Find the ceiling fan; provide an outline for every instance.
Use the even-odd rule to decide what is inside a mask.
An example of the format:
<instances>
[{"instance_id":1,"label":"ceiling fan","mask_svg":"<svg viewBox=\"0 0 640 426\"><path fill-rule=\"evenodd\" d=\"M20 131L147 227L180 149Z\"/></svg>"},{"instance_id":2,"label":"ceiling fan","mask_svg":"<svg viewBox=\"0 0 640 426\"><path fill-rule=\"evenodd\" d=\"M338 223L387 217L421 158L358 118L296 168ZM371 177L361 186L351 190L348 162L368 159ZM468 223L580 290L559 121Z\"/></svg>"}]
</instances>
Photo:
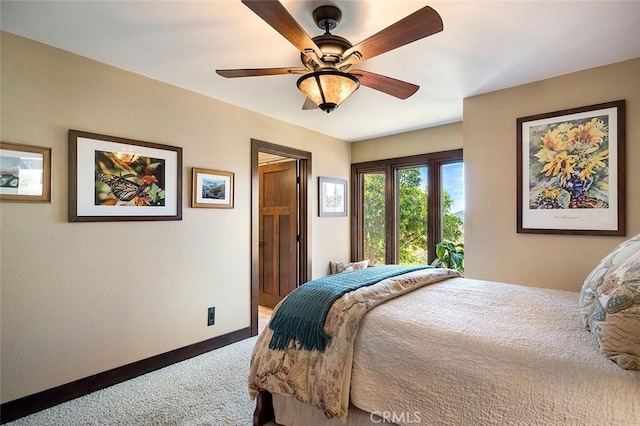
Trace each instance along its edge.
<instances>
[{"instance_id":1,"label":"ceiling fan","mask_svg":"<svg viewBox=\"0 0 640 426\"><path fill-rule=\"evenodd\" d=\"M332 5L320 6L313 11L313 20L319 28L326 32L322 35L310 38L304 30L278 0L241 0L245 5L301 51L302 67L215 70L218 75L229 78L291 74L302 74L296 85L307 97L302 110L319 108L328 113L332 111L361 85L374 89L401 99L405 99L411 96L419 89L417 85L359 69L350 70L353 65L444 30L442 20L436 11L427 5L354 46L347 39L330 33L340 21L342 16L340 9Z\"/></svg>"}]
</instances>

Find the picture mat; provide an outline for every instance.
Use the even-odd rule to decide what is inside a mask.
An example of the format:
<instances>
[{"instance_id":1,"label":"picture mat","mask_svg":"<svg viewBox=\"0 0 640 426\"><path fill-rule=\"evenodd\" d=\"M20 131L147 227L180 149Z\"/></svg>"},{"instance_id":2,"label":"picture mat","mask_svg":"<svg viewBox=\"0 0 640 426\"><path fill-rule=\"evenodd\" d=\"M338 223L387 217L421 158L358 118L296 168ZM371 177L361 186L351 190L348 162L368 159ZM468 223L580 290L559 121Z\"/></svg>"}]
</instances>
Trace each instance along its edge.
<instances>
[{"instance_id":1,"label":"picture mat","mask_svg":"<svg viewBox=\"0 0 640 426\"><path fill-rule=\"evenodd\" d=\"M207 173L197 173L197 188L203 188L205 183L203 182L206 180L210 180L223 181L225 188L225 195L223 199L219 199L207 198L202 197L202 191L197 192L196 202L206 204L222 204L226 205L230 203L232 191L231 184L231 177L227 176L206 174Z\"/></svg>"},{"instance_id":2,"label":"picture mat","mask_svg":"<svg viewBox=\"0 0 640 426\"><path fill-rule=\"evenodd\" d=\"M341 213L345 211L344 200L345 202L345 187L343 184L339 184L330 182L323 182L322 195L323 204L322 206L324 212L330 212ZM339 197L339 201L336 205L332 206L327 205L326 201L327 202L330 196Z\"/></svg>"},{"instance_id":3,"label":"picture mat","mask_svg":"<svg viewBox=\"0 0 640 426\"><path fill-rule=\"evenodd\" d=\"M608 108L579 113L525 122L522 125L522 158L524 166L522 168L522 224L523 228L542 229L595 230L618 230L618 140L617 108ZM530 164L530 128L555 123L561 123L576 120L591 118L604 115L608 115L609 139L609 156L608 163L609 175L608 208L586 209L531 209L529 205L530 184L531 180L529 164Z\"/></svg>"},{"instance_id":4,"label":"picture mat","mask_svg":"<svg viewBox=\"0 0 640 426\"><path fill-rule=\"evenodd\" d=\"M18 195L39 196L43 196L44 166L44 155L36 152L29 152L6 149L0 149L0 172L5 172L5 166L3 158L11 159L15 158L20 159L27 159L30 161L39 163L39 168L27 169L23 169L17 168L20 174L24 172L36 178L30 180L31 184L27 186L23 185L23 178L19 175L18 177L21 182L17 188L5 187L0 187L0 194L7 195Z\"/></svg>"},{"instance_id":5,"label":"picture mat","mask_svg":"<svg viewBox=\"0 0 640 426\"><path fill-rule=\"evenodd\" d=\"M178 213L177 197L179 188L177 186L177 166L178 154L174 151L120 143L82 137L78 137L77 150L77 216L174 216ZM95 151L102 151L124 153L165 160L165 187L165 206L116 206L94 205L96 176L95 169Z\"/></svg>"}]
</instances>

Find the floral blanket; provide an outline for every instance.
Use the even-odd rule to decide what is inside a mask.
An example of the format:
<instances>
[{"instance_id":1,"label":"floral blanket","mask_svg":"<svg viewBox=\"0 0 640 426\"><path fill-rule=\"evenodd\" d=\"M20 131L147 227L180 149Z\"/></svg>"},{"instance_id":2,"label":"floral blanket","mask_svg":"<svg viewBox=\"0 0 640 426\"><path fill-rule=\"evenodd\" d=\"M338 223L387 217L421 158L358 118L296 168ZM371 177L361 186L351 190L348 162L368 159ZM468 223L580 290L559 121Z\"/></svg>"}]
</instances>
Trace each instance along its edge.
<instances>
[{"instance_id":1,"label":"floral blanket","mask_svg":"<svg viewBox=\"0 0 640 426\"><path fill-rule=\"evenodd\" d=\"M385 301L396 297L422 286L460 275L457 271L440 268L420 270L386 279L376 284L347 293L337 300L328 312L325 324L325 331L333 337L324 352L298 349L298 344L294 341L284 350L270 350L269 345L273 332L268 326L259 337L253 351L249 377L249 389L252 400L262 390L293 397L300 401L322 410L327 418L338 418L345 420L348 413L350 382L355 339L361 319L368 310ZM275 307L275 313L280 305Z\"/></svg>"}]
</instances>

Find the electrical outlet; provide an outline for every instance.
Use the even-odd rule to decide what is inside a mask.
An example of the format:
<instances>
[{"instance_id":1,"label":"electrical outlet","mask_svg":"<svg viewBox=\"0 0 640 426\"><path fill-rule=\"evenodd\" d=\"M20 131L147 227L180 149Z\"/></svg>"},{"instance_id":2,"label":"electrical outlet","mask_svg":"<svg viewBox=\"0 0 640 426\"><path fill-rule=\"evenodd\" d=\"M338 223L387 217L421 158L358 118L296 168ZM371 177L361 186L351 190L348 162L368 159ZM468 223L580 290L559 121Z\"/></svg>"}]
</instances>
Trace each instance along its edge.
<instances>
[{"instance_id":1,"label":"electrical outlet","mask_svg":"<svg viewBox=\"0 0 640 426\"><path fill-rule=\"evenodd\" d=\"M215 324L215 307L212 307L208 308L208 326L211 326Z\"/></svg>"}]
</instances>

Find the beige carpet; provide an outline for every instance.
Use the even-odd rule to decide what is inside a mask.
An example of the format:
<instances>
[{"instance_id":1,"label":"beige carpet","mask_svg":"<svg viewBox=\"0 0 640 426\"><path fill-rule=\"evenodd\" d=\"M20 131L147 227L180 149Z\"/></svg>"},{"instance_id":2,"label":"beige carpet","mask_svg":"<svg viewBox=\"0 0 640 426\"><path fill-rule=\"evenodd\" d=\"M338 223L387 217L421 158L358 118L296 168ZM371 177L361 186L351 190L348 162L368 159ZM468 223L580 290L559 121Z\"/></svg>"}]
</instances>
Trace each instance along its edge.
<instances>
[{"instance_id":1,"label":"beige carpet","mask_svg":"<svg viewBox=\"0 0 640 426\"><path fill-rule=\"evenodd\" d=\"M119 384L17 420L7 424L16 426L130 425L176 425L251 426L255 403L248 395L247 384L250 356L257 337L253 337Z\"/></svg>"},{"instance_id":2,"label":"beige carpet","mask_svg":"<svg viewBox=\"0 0 640 426\"><path fill-rule=\"evenodd\" d=\"M55 426L120 425L143 426L152 425L251 426L255 402L249 399L247 381L251 353L257 337L253 337L147 374L42 411L7 424L13 426ZM259 333L267 326L272 310L268 308L259 307Z\"/></svg>"}]
</instances>

